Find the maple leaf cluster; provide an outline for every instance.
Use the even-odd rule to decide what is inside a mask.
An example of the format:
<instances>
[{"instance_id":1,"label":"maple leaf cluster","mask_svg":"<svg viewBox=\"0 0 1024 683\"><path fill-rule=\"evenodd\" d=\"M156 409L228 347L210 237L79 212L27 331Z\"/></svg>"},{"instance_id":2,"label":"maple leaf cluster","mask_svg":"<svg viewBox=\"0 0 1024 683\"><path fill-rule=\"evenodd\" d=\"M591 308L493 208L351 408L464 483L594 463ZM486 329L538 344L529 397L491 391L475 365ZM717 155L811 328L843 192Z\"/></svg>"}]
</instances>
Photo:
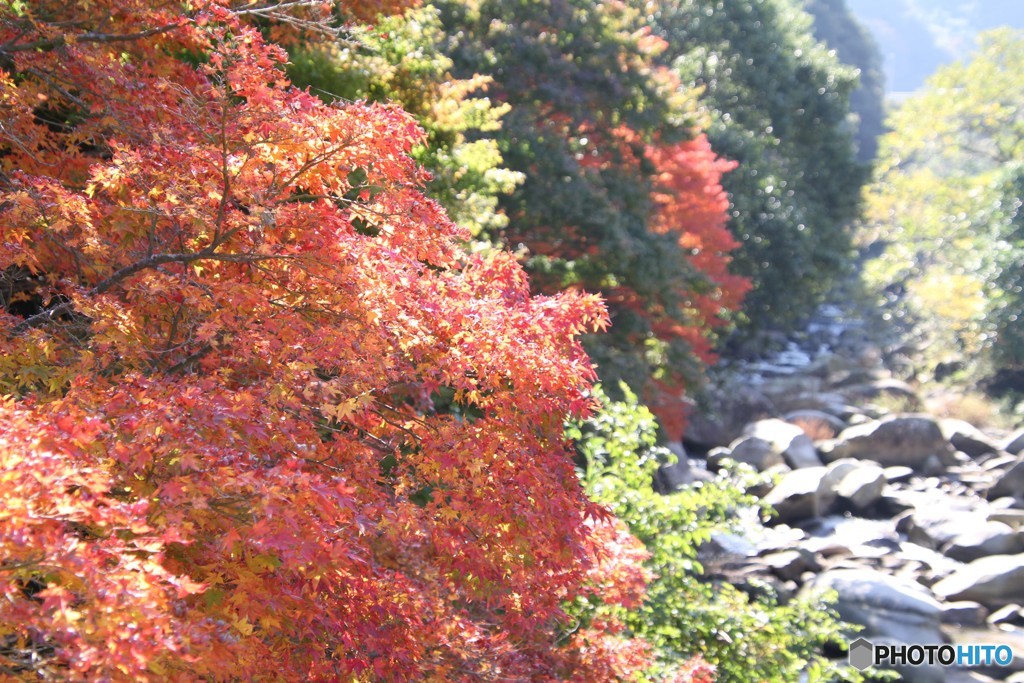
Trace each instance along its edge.
<instances>
[{"instance_id":1,"label":"maple leaf cluster","mask_svg":"<svg viewBox=\"0 0 1024 683\"><path fill-rule=\"evenodd\" d=\"M6 3L0 9L0 205L3 306L0 318L0 447L0 671L14 680L618 680L633 676L648 661L644 643L629 639L615 615L574 630L562 607L578 597L635 607L647 579L638 542L583 496L561 425L590 411L593 370L579 337L608 324L600 299L577 291L532 297L524 271L509 254L469 255L463 245L468 236L420 191L426 176L408 155L423 133L397 106L325 103L290 86L281 68L286 53L250 24L252 6L205 0L182 5L138 0Z\"/></svg>"}]
</instances>

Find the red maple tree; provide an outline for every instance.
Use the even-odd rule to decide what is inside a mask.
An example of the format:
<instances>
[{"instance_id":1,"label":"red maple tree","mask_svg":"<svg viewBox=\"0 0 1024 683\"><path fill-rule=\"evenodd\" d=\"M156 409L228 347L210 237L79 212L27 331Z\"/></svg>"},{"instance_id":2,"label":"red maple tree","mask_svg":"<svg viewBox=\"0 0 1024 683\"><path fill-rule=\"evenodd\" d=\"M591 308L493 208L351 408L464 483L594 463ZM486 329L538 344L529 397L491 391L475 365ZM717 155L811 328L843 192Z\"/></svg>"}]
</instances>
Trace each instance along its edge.
<instances>
[{"instance_id":1,"label":"red maple tree","mask_svg":"<svg viewBox=\"0 0 1024 683\"><path fill-rule=\"evenodd\" d=\"M646 664L646 650L611 617L585 625L567 623L561 606L581 596L627 606L638 604L645 580L638 543L582 496L562 430L563 420L587 414L593 371L577 337L607 324L598 298L577 292L533 298L522 270L510 255L472 256L462 248L466 237L420 189L425 175L407 156L422 131L395 106L328 105L290 86L280 68L286 54L249 23L256 5L203 0L183 5L142 0L80 0L0 5L0 171L0 290L0 465L0 673L14 680L622 680Z\"/></svg>"}]
</instances>

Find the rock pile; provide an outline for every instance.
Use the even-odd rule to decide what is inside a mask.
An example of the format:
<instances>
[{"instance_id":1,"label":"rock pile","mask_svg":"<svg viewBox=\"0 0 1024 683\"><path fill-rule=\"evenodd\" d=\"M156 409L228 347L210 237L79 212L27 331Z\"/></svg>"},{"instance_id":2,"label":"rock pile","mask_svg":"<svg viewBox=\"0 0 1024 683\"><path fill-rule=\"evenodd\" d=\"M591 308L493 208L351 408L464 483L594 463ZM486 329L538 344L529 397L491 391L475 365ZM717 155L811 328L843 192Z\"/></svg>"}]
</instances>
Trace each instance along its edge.
<instances>
[{"instance_id":1,"label":"rock pile","mask_svg":"<svg viewBox=\"0 0 1024 683\"><path fill-rule=\"evenodd\" d=\"M879 643L938 644L945 642L973 642L982 628L1015 650L1015 666L1011 671L979 668L961 681L1024 680L1024 428L1012 434L989 433L961 420L939 419L921 411L924 404L912 386L892 378L879 363L880 354L865 346L855 353L827 353L789 365L761 365L736 373L713 394L708 411L694 415L686 437L689 452L706 452L706 467L713 471L729 458L778 476L762 496L777 512L766 531L743 538L719 538L711 545L719 552L709 567L735 583L770 582L783 600L802 592L830 588L838 591L837 609L845 621L863 626L862 636ZM900 672L907 681L941 681L968 674L920 666ZM675 481L699 477L702 462L693 457Z\"/></svg>"}]
</instances>

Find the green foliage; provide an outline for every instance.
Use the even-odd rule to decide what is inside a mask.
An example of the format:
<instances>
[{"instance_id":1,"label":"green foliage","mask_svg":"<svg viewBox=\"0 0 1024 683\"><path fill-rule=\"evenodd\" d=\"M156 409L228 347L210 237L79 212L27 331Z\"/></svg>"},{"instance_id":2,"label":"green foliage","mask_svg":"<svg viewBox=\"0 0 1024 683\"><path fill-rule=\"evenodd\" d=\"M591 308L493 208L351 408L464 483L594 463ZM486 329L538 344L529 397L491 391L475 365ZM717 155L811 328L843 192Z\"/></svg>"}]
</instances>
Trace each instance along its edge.
<instances>
[{"instance_id":1,"label":"green foliage","mask_svg":"<svg viewBox=\"0 0 1024 683\"><path fill-rule=\"evenodd\" d=\"M867 219L860 239L885 245L884 253L865 270L869 282L887 293L891 316L909 320L928 343L928 362L969 362L969 376L977 377L1004 369L1019 370L1024 362L1024 335L1020 332L1022 240L1020 209L1024 155L1024 120L1020 104L1024 99L1024 33L1007 29L984 34L978 51L969 62L954 64L935 73L921 93L907 101L890 119L891 133L882 140L880 161L875 180L867 194Z\"/></svg>"},{"instance_id":2,"label":"green foliage","mask_svg":"<svg viewBox=\"0 0 1024 683\"><path fill-rule=\"evenodd\" d=\"M494 136L507 166L524 175L524 182L500 202L511 221L506 229L489 233L490 239L526 253L532 286L543 293L577 286L606 294L614 323L609 333L588 339L587 348L607 381L625 380L639 388L659 369L688 370L691 380L698 372L691 347L680 340L661 344L662 355L644 354L644 345L657 341L650 322L650 309L657 308L686 325L685 302L678 292L681 283L697 288L703 275L687 261L675 234L655 234L648 228L655 208L651 200L653 168L643 152L655 130L665 139L678 140L691 136L686 109L676 101L679 96L652 75L650 50L641 41L641 17L625 5L579 0L557 3L438 0L455 74L462 79L481 72L494 78L493 95L513 107Z\"/></svg>"},{"instance_id":3,"label":"green foliage","mask_svg":"<svg viewBox=\"0 0 1024 683\"><path fill-rule=\"evenodd\" d=\"M839 673L821 654L824 644L841 640L840 625L824 599L797 599L782 605L767 586L761 595L753 599L728 583L707 579L697 558L697 547L709 540L712 530L739 526L740 510L757 505L742 489L756 476L749 469L720 475L716 480L668 495L657 494L652 487L652 477L660 464L671 462L676 457L656 444L654 417L627 388L622 387L625 400L613 403L599 394L604 406L599 415L568 430L586 462L581 475L589 497L609 507L645 545L650 555L647 565L656 578L649 586L646 602L625 618L633 634L649 640L655 648L658 664L650 673L650 680L670 679L674 665L697 653L718 667L719 682L796 681L803 670L811 674L810 680L834 680ZM844 669L841 675L854 675Z\"/></svg>"},{"instance_id":4,"label":"green foliage","mask_svg":"<svg viewBox=\"0 0 1024 683\"><path fill-rule=\"evenodd\" d=\"M309 87L324 100L362 100L398 103L417 118L428 138L412 152L414 157L433 174L427 193L442 203L453 220L470 229L473 234L490 233L507 225L507 218L498 208L498 196L511 192L522 179L522 174L505 168L496 141L479 135L497 131L510 107L496 104L484 95L491 79L471 76L460 81L450 75L451 61L440 48L444 38L436 9L425 7L399 16L385 17L373 26L352 27L349 41L332 47L293 47L288 72L295 84Z\"/></svg>"},{"instance_id":5,"label":"green foliage","mask_svg":"<svg viewBox=\"0 0 1024 683\"><path fill-rule=\"evenodd\" d=\"M707 0L678 0L661 4L655 30L667 40L682 82L705 89L702 101L714 121L708 131L713 146L721 155L739 162L739 168L722 180L733 201L731 229L742 245L736 256L736 272L751 278L755 287L745 300L744 309L752 327L786 326L812 310L847 267L851 248L847 226L859 211L858 194L867 175L855 159L848 122L849 97L857 75L813 39L810 19L797 0L730 0L714 3Z\"/></svg>"}]
</instances>

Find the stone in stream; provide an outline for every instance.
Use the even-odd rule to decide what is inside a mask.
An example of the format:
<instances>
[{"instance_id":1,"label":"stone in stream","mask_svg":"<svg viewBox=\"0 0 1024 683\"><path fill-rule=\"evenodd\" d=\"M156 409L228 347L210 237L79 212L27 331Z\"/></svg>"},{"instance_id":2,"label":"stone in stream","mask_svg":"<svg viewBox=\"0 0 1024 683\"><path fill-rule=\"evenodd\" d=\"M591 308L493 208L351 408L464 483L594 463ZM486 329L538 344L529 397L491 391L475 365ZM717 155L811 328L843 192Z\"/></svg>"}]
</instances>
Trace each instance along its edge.
<instances>
[{"instance_id":1,"label":"stone in stream","mask_svg":"<svg viewBox=\"0 0 1024 683\"><path fill-rule=\"evenodd\" d=\"M979 602L991 608L998 608L1019 600L1024 593L1024 553L1014 555L995 555L981 558L970 563L935 584L932 588L936 595L947 600L971 600Z\"/></svg>"},{"instance_id":2,"label":"stone in stream","mask_svg":"<svg viewBox=\"0 0 1024 683\"><path fill-rule=\"evenodd\" d=\"M926 415L910 414L888 416L881 419L850 427L840 433L836 439L819 443L819 451L823 460L830 462L847 457L874 460L882 466L909 466L919 471L928 465L930 456L936 456L941 463L949 465L956 464L952 457L952 450L942 433L936 420Z\"/></svg>"},{"instance_id":3,"label":"stone in stream","mask_svg":"<svg viewBox=\"0 0 1024 683\"><path fill-rule=\"evenodd\" d=\"M988 611L982 604L972 601L957 601L942 604L941 623L972 627L985 625Z\"/></svg>"},{"instance_id":4,"label":"stone in stream","mask_svg":"<svg viewBox=\"0 0 1024 683\"><path fill-rule=\"evenodd\" d=\"M954 448L974 458L999 451L999 447L983 433L978 429L966 421L950 418L940 420L940 427L944 436Z\"/></svg>"},{"instance_id":5,"label":"stone in stream","mask_svg":"<svg viewBox=\"0 0 1024 683\"><path fill-rule=\"evenodd\" d=\"M817 466L822 464L817 454L814 444L801 428L793 424L777 419L765 419L750 423L744 429L742 438L746 444L754 440L759 441L781 456L785 463L794 469ZM735 442L731 447L735 452L736 446Z\"/></svg>"},{"instance_id":6,"label":"stone in stream","mask_svg":"<svg viewBox=\"0 0 1024 683\"><path fill-rule=\"evenodd\" d=\"M776 486L764 497L764 501L775 508L777 514L772 523L790 523L815 518L826 512L833 502L833 496L825 479L827 468L823 466L798 469L786 473Z\"/></svg>"},{"instance_id":7,"label":"stone in stream","mask_svg":"<svg viewBox=\"0 0 1024 683\"><path fill-rule=\"evenodd\" d=\"M880 379L873 381L842 387L842 393L850 402L859 403L866 401L885 399L899 401L906 405L907 409L914 411L921 410L922 406L921 401L914 389L905 382L893 379Z\"/></svg>"},{"instance_id":8,"label":"stone in stream","mask_svg":"<svg viewBox=\"0 0 1024 683\"><path fill-rule=\"evenodd\" d=\"M872 463L865 463L844 474L836 484L833 490L836 496L837 504L844 508L848 508L855 512L864 512L873 506L881 497L887 483L885 472L881 467Z\"/></svg>"},{"instance_id":9,"label":"stone in stream","mask_svg":"<svg viewBox=\"0 0 1024 683\"><path fill-rule=\"evenodd\" d=\"M833 569L823 572L805 586L803 590L814 595L825 590L834 590L838 596L834 607L844 621L865 627L857 635L875 644L910 644L937 645L945 642L940 628L942 607L927 590L915 582L870 569ZM945 680L943 669L936 667L916 667L908 669L898 669L905 680L922 683Z\"/></svg>"},{"instance_id":10,"label":"stone in stream","mask_svg":"<svg viewBox=\"0 0 1024 683\"><path fill-rule=\"evenodd\" d=\"M1014 496L1019 497L1024 496L1024 453L1019 458L1002 473L998 475L996 480L986 494L989 500L993 500L1005 496Z\"/></svg>"},{"instance_id":11,"label":"stone in stream","mask_svg":"<svg viewBox=\"0 0 1024 683\"><path fill-rule=\"evenodd\" d=\"M1014 432L1003 441L1000 445L1000 450L1004 451L1011 454L1016 455L1024 453L1024 426Z\"/></svg>"},{"instance_id":12,"label":"stone in stream","mask_svg":"<svg viewBox=\"0 0 1024 683\"><path fill-rule=\"evenodd\" d=\"M1002 522L984 519L975 524L973 518L965 520L961 529L942 549L943 553L950 558L963 562L968 562L991 555L1013 555L1024 551L1024 539L1008 525Z\"/></svg>"}]
</instances>

